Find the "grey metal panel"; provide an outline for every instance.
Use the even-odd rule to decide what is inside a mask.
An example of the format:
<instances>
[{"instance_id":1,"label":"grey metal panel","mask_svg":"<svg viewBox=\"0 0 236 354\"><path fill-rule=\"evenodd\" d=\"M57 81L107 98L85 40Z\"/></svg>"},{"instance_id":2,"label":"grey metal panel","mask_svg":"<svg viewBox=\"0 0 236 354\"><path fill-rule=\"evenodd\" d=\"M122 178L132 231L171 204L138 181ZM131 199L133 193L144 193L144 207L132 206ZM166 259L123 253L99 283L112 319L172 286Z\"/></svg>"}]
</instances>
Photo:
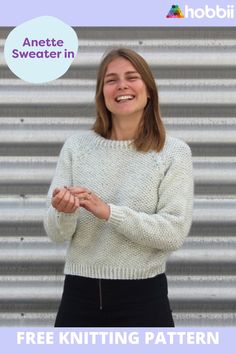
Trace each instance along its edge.
<instances>
[{"instance_id":1,"label":"grey metal panel","mask_svg":"<svg viewBox=\"0 0 236 354\"><path fill-rule=\"evenodd\" d=\"M79 117L77 118L72 117L70 118L60 117L60 123L58 118L51 117L45 118L12 118L0 117L1 130L0 133L0 151L1 155L6 156L18 155L45 156L58 155L60 149L62 144L67 137L74 133L75 129L83 133L84 130L90 128L94 120L92 117L84 118ZM236 118L225 117L224 119L215 117L211 118L192 117L180 118L164 118L168 133L185 140L191 147L194 155L199 156L236 156Z\"/></svg>"},{"instance_id":2,"label":"grey metal panel","mask_svg":"<svg viewBox=\"0 0 236 354\"><path fill-rule=\"evenodd\" d=\"M10 28L0 28L0 259L0 326L48 326L53 324L63 285L63 266L67 244L53 244L46 236L42 223L45 204L45 196L54 171L60 149L65 139L77 130L82 133L90 128L94 120L94 90L97 66L104 51L115 46L126 46L134 48L147 59L154 72L159 90L162 114L169 134L184 139L190 146L193 153L195 188L194 219L190 234L182 249L172 254L167 265L170 298L177 326L227 326L236 325L236 156L236 39L236 28L177 28L120 28L77 28L80 46L79 55L68 72L55 82L41 85L31 85L16 78L6 66L3 55L3 46Z\"/></svg>"},{"instance_id":3,"label":"grey metal panel","mask_svg":"<svg viewBox=\"0 0 236 354\"><path fill-rule=\"evenodd\" d=\"M61 104L65 105L76 104L93 105L95 92L95 80L87 80L59 79L51 83L41 85L37 85L37 89L32 85L13 79L7 80L0 80L0 104L15 105L31 105L50 104L48 105ZM183 106L196 104L206 106L217 105L227 105L232 106L232 102L236 101L236 79L223 79L219 80L207 79L198 79L194 80L188 79L182 79L170 80L159 79L157 83L158 84L160 100L164 106L170 104Z\"/></svg>"},{"instance_id":4,"label":"grey metal panel","mask_svg":"<svg viewBox=\"0 0 236 354\"><path fill-rule=\"evenodd\" d=\"M10 156L2 156L0 159L1 168L0 181L0 194L42 194L47 192L51 180L53 176L56 165L57 157L45 156L26 156L22 157ZM195 188L195 194L201 194L210 195L214 194L231 195L236 189L236 157L193 157Z\"/></svg>"}]
</instances>

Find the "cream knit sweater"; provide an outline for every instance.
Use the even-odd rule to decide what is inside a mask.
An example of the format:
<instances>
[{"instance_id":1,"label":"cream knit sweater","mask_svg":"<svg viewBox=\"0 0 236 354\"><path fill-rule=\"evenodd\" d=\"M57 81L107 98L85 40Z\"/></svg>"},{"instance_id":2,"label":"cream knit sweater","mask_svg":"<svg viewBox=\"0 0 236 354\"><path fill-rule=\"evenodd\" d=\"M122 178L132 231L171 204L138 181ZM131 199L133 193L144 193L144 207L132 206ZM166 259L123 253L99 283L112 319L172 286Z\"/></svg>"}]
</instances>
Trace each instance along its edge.
<instances>
[{"instance_id":1,"label":"cream knit sweater","mask_svg":"<svg viewBox=\"0 0 236 354\"><path fill-rule=\"evenodd\" d=\"M68 274L97 278L112 279L141 279L151 277L164 272L167 258L171 252L181 247L190 229L192 218L193 190L192 162L190 149L184 142L172 137L167 137L165 145L162 151L158 153L153 151L147 153L137 152L131 141L120 141L106 139L92 131L81 134L76 134L67 139L61 151L56 170L47 198L47 209L44 221L44 226L49 237L54 241L58 242L69 241L64 272ZM82 207L72 214L59 212L50 205L53 188L64 186L83 186L93 191L105 202L109 203L111 212L108 221L99 219Z\"/></svg>"}]
</instances>

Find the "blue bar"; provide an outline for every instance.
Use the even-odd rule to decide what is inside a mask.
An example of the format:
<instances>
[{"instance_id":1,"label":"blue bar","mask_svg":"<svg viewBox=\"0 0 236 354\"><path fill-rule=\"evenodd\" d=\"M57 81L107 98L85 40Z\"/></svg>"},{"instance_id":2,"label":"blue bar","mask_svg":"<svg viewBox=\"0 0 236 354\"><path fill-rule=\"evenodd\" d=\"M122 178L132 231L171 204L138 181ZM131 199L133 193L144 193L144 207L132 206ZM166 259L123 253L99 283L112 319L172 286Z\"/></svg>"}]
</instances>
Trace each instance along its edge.
<instances>
[{"instance_id":1,"label":"blue bar","mask_svg":"<svg viewBox=\"0 0 236 354\"><path fill-rule=\"evenodd\" d=\"M220 354L225 353L230 354L235 352L235 340L236 328L221 328L214 327L210 328L126 328L42 328L4 328L0 329L1 353L34 354L40 353L49 354L53 352L59 354L72 354L76 353L91 354L108 354L112 353L133 354L145 353L150 354L158 353L162 354L190 354L188 353Z\"/></svg>"},{"instance_id":2,"label":"blue bar","mask_svg":"<svg viewBox=\"0 0 236 354\"><path fill-rule=\"evenodd\" d=\"M54 0L42 0L37 2L25 0L17 1L8 0L1 3L0 18L0 26L15 26L20 24L35 17L49 15L57 17L72 26L94 26L105 27L110 26L114 27L131 26L152 26L163 27L196 26L200 27L205 26L215 26L224 27L236 25L236 5L235 0L206 0L190 0L174 2L171 0L160 1L152 0L139 1L135 0L121 0L113 2L110 0L88 0L84 1L74 0L69 0L61 2ZM173 4L178 5L180 9L185 16L184 18L166 18Z\"/></svg>"}]
</instances>

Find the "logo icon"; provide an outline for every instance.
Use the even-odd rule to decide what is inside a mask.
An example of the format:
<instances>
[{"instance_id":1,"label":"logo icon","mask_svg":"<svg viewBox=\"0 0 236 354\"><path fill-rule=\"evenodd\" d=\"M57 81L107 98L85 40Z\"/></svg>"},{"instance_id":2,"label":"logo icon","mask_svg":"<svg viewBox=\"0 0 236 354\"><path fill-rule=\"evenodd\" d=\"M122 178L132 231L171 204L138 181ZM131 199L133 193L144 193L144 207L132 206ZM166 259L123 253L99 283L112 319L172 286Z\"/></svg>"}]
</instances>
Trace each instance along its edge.
<instances>
[{"instance_id":1,"label":"logo icon","mask_svg":"<svg viewBox=\"0 0 236 354\"><path fill-rule=\"evenodd\" d=\"M167 15L166 18L184 18L184 16L179 6L180 5L172 5L172 6Z\"/></svg>"}]
</instances>

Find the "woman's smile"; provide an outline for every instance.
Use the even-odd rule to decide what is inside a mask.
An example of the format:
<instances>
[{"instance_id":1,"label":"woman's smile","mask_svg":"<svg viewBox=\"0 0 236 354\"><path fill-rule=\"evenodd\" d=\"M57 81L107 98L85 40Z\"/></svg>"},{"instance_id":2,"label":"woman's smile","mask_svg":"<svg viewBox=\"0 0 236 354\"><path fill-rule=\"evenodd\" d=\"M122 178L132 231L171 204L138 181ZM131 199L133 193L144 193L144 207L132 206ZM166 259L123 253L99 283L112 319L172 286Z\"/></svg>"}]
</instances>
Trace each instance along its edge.
<instances>
[{"instance_id":1,"label":"woman's smile","mask_svg":"<svg viewBox=\"0 0 236 354\"><path fill-rule=\"evenodd\" d=\"M115 101L119 103L121 103L133 100L135 97L134 95L129 95L125 94L127 95L120 95L115 98Z\"/></svg>"}]
</instances>

